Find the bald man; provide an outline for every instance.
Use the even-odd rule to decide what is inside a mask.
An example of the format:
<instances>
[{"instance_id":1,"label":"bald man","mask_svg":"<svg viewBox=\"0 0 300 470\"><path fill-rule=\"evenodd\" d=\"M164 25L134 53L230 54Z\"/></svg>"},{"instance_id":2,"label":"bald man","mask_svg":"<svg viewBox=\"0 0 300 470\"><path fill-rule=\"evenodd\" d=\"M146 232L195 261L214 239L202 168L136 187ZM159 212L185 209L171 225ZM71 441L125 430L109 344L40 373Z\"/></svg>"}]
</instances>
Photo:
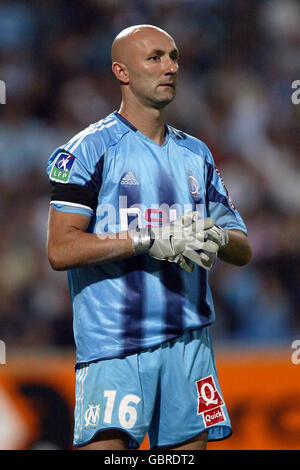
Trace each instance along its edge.
<instances>
[{"instance_id":1,"label":"bald man","mask_svg":"<svg viewBox=\"0 0 300 470\"><path fill-rule=\"evenodd\" d=\"M203 142L167 125L165 121L165 108L176 96L179 52L173 38L162 29L149 25L139 25L125 29L115 39L112 46L112 70L120 85L122 100L119 110L91 125L55 151L50 158L47 170L52 187L48 234L48 255L51 266L56 270L67 270L74 317L73 323L76 348L76 391L74 447L91 450L112 449L119 450L139 448L147 432L151 448L187 449L196 450L205 449L207 441L224 439L231 434L231 424L218 382L209 329L216 318L208 281L208 273L218 257L223 261L240 266L249 262L251 255L245 224L231 201L208 148Z\"/></svg>"}]
</instances>

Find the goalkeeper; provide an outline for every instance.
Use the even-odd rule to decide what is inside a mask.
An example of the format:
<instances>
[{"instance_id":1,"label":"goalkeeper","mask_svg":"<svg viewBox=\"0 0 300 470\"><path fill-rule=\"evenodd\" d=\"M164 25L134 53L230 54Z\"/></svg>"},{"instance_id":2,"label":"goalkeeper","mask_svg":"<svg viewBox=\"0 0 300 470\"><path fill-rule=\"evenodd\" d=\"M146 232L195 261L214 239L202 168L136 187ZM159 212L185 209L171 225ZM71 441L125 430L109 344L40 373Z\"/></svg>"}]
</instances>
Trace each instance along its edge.
<instances>
[{"instance_id":1,"label":"goalkeeper","mask_svg":"<svg viewBox=\"0 0 300 470\"><path fill-rule=\"evenodd\" d=\"M147 433L151 448L190 449L205 449L207 441L225 439L233 432L227 410L218 382L210 336L209 326L215 321L215 313L207 276L217 258L235 265L246 265L252 256L244 222L231 201L209 150L203 142L166 124L165 108L175 98L179 65L179 53L173 38L163 30L148 24L127 28L116 37L112 46L112 71L120 86L122 98L119 110L91 125L56 150L50 157L47 170L52 187L48 234L48 259L55 270L67 270L73 313L73 324L76 349L76 391L74 445L83 449L138 449Z\"/></svg>"}]
</instances>

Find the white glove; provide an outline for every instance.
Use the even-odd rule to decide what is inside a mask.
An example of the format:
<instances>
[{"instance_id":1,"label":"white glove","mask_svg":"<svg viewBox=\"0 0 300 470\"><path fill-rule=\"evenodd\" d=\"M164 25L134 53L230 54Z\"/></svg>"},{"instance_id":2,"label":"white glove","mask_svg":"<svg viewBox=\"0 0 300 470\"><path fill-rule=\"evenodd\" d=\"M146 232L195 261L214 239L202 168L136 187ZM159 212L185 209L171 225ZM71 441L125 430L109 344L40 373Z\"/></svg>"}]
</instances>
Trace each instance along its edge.
<instances>
[{"instance_id":1,"label":"white glove","mask_svg":"<svg viewBox=\"0 0 300 470\"><path fill-rule=\"evenodd\" d=\"M202 219L195 220L194 212L190 211L185 213L182 217L170 223L160 227L151 227L151 238L153 242L149 250L149 254L156 259L171 261L185 250L199 250L205 248L205 231L213 227L215 221L211 218Z\"/></svg>"},{"instance_id":2,"label":"white glove","mask_svg":"<svg viewBox=\"0 0 300 470\"><path fill-rule=\"evenodd\" d=\"M206 246L201 249L202 250L197 252L195 251L187 251L183 252L183 256L189 259L197 264L203 268L207 270L211 269L215 263L217 256L217 252L221 249L225 248L228 244L229 240L228 232L220 227L214 225L205 232L207 243L206 241ZM210 240L214 245L209 244Z\"/></svg>"},{"instance_id":3,"label":"white glove","mask_svg":"<svg viewBox=\"0 0 300 470\"><path fill-rule=\"evenodd\" d=\"M132 239L135 254L139 254L147 252L155 259L178 263L177 264L190 273L193 269L193 265L181 254L186 250L191 251L204 249L210 251L217 251L218 247L212 240L206 241L206 231L214 226L214 221L212 218L200 219L195 212L190 211L185 213L182 217L170 223L160 227L151 227L150 233L148 229L141 229L129 232Z\"/></svg>"},{"instance_id":4,"label":"white glove","mask_svg":"<svg viewBox=\"0 0 300 470\"><path fill-rule=\"evenodd\" d=\"M207 235L208 240L212 240L214 242L218 244L219 250L221 250L226 247L229 241L229 238L228 231L218 226L214 225L212 228L208 229L206 233Z\"/></svg>"},{"instance_id":5,"label":"white glove","mask_svg":"<svg viewBox=\"0 0 300 470\"><path fill-rule=\"evenodd\" d=\"M211 269L215 263L217 256L217 252L213 252L205 251L202 250L198 252L193 251L185 252L180 256L192 261L201 267L207 270L211 270Z\"/></svg>"}]
</instances>

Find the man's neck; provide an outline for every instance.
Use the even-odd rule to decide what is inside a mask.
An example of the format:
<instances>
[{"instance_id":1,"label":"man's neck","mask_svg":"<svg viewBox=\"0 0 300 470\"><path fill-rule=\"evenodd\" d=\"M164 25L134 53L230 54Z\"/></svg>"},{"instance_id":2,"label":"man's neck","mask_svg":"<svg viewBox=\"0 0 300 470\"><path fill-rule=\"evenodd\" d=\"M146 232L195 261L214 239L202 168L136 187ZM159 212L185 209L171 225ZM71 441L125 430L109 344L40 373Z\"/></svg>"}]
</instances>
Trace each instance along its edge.
<instances>
[{"instance_id":1,"label":"man's neck","mask_svg":"<svg viewBox=\"0 0 300 470\"><path fill-rule=\"evenodd\" d=\"M138 129L142 134L151 139L159 145L163 145L165 138L165 116L164 109L161 110L153 108L140 106L141 107L126 106L122 101L119 111L119 113Z\"/></svg>"}]
</instances>

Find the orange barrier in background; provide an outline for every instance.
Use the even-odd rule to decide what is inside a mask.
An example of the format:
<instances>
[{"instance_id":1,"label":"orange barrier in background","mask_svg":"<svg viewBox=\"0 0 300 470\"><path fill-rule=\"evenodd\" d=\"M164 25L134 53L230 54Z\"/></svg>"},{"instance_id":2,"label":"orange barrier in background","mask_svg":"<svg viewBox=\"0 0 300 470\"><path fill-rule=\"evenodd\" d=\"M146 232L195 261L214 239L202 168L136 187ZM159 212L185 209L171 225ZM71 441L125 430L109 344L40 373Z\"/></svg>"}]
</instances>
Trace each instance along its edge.
<instances>
[{"instance_id":1,"label":"orange barrier in background","mask_svg":"<svg viewBox=\"0 0 300 470\"><path fill-rule=\"evenodd\" d=\"M239 359L231 357L220 359L217 364L219 378L232 423L233 433L229 439L209 445L209 449L278 449L282 450L291 449L300 449L300 365L293 364L291 360L291 349L280 353L262 351L255 354L243 353Z\"/></svg>"},{"instance_id":2,"label":"orange barrier in background","mask_svg":"<svg viewBox=\"0 0 300 470\"><path fill-rule=\"evenodd\" d=\"M276 352L267 350L254 353L249 351L227 352L216 350L216 358L219 380L233 426L233 435L226 440L208 444L208 449L300 449L300 365L294 365L291 361L291 350ZM28 449L33 448L72 449L73 417L75 386L75 376L72 356L35 354L35 356L21 357L15 356L7 359L8 364L0 365L0 449ZM147 437L142 444L141 449L148 449Z\"/></svg>"}]
</instances>

